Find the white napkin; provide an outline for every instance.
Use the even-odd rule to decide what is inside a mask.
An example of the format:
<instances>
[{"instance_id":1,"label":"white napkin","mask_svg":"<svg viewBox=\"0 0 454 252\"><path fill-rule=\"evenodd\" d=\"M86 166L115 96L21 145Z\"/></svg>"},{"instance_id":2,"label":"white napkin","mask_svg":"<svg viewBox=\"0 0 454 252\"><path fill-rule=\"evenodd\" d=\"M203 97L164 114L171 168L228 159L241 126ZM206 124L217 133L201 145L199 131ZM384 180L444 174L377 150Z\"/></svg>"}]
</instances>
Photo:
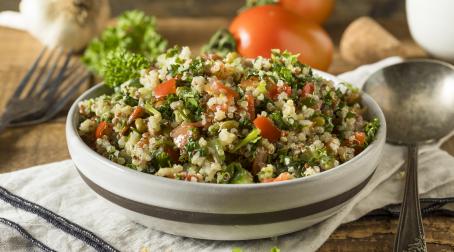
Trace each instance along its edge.
<instances>
[{"instance_id":1,"label":"white napkin","mask_svg":"<svg viewBox=\"0 0 454 252\"><path fill-rule=\"evenodd\" d=\"M81 180L70 160L45 165L10 173L0 175L0 185L14 193L45 207L92 231L121 251L138 251L142 249L154 251L230 251L237 246L246 251L268 251L276 245L283 251L315 251L327 240L332 232L341 224L356 220L371 211L393 203L397 203L402 199L401 191L404 179L400 172L406 152L406 148L386 144L384 151L384 156L374 175L364 189L357 195L337 214L325 221L305 230L271 239L231 242L209 241L180 237L163 233L133 222L112 210L107 202L98 198ZM423 197L454 197L454 158L444 151L439 149L439 143L421 148L419 162L419 180L420 192ZM20 224L36 238L57 251L92 251L91 247L47 223L43 220L29 213L14 208L0 200L0 216ZM366 77L379 68L401 61L401 58L393 57L371 65L363 66L351 72L340 75L341 79L351 82L360 87ZM5 248L11 249L14 239L1 237L11 237L12 232L10 228L0 224L0 249ZM17 251L24 251L28 248L13 248Z\"/></svg>"}]
</instances>

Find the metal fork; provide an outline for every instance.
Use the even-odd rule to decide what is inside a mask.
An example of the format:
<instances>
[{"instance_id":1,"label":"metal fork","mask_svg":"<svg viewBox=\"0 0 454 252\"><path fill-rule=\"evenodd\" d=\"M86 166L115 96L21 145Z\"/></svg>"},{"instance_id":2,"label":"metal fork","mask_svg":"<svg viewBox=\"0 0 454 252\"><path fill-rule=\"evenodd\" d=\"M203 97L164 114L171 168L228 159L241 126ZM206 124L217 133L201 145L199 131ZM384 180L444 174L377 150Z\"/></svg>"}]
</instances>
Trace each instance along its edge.
<instances>
[{"instance_id":1,"label":"metal fork","mask_svg":"<svg viewBox=\"0 0 454 252\"><path fill-rule=\"evenodd\" d=\"M70 101L77 92L82 84L87 81L90 75L78 62L74 62L71 51L66 52L61 49L56 49L50 50L44 47L21 81L12 96L8 101L4 111L0 118L0 133L7 127L28 125L40 123L51 119ZM44 66L39 70L38 67L43 60Z\"/></svg>"}]
</instances>

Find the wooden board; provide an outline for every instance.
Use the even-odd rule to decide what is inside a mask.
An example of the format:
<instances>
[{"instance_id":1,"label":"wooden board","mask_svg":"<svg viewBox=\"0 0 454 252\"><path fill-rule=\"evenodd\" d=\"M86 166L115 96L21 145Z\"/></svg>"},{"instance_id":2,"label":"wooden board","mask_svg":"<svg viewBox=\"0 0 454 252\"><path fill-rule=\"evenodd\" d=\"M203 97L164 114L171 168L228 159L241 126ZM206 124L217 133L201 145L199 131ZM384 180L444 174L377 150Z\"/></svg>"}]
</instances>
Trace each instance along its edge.
<instances>
[{"instance_id":1,"label":"wooden board","mask_svg":"<svg viewBox=\"0 0 454 252\"><path fill-rule=\"evenodd\" d=\"M0 135L0 173L13 171L36 165L69 158L66 146L64 128L64 112L61 116L50 122L39 125L13 129L9 129ZM397 218L379 217L366 217L355 222L343 225L337 229L319 251L391 251L397 223ZM41 48L39 44L26 33L0 27L0 108L2 108L7 99ZM159 28L172 44L189 45L197 52L203 42L219 27L227 25L228 21L224 18L207 18L203 19L197 18L169 18L160 20ZM454 251L454 218L443 216L429 216L424 219L428 245L430 251ZM353 69L355 67L343 61L336 52L330 72L335 74ZM402 25L389 20L385 25L391 27L397 27L397 34L408 34L405 29L398 28ZM443 146L454 154L454 138ZM405 38L405 46L418 48L407 38ZM340 34L344 27L340 27L332 34Z\"/></svg>"}]
</instances>

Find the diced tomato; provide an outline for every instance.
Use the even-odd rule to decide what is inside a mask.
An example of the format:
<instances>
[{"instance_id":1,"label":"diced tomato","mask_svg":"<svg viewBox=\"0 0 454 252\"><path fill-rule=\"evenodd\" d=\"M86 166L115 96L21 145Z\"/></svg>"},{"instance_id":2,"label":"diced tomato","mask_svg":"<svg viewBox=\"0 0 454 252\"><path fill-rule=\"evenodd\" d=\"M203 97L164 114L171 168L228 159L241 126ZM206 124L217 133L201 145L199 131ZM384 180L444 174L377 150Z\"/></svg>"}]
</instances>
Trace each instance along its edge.
<instances>
[{"instance_id":1,"label":"diced tomato","mask_svg":"<svg viewBox=\"0 0 454 252\"><path fill-rule=\"evenodd\" d=\"M226 95L229 101L233 101L233 99L238 97L239 95L238 93L229 87L228 87L220 82L215 82L213 86L214 92L218 92L223 94Z\"/></svg>"},{"instance_id":2,"label":"diced tomato","mask_svg":"<svg viewBox=\"0 0 454 252\"><path fill-rule=\"evenodd\" d=\"M170 94L175 94L176 92L176 79L173 78L157 85L154 89L154 95L157 99L158 98L164 97Z\"/></svg>"},{"instance_id":3,"label":"diced tomato","mask_svg":"<svg viewBox=\"0 0 454 252\"><path fill-rule=\"evenodd\" d=\"M192 135L192 129L196 127L191 124L184 123L182 124L171 131L170 136L172 137L175 144L179 149L181 149L185 146L188 141L188 140Z\"/></svg>"},{"instance_id":4,"label":"diced tomato","mask_svg":"<svg viewBox=\"0 0 454 252\"><path fill-rule=\"evenodd\" d=\"M285 173L281 173L278 177L274 178L267 178L262 180L261 182L264 183L276 182L289 180L293 177L287 172L283 172Z\"/></svg>"},{"instance_id":5,"label":"diced tomato","mask_svg":"<svg viewBox=\"0 0 454 252\"><path fill-rule=\"evenodd\" d=\"M307 83L303 88L303 95L305 96L309 94L312 94L313 93L315 89L315 85L312 83Z\"/></svg>"},{"instance_id":6,"label":"diced tomato","mask_svg":"<svg viewBox=\"0 0 454 252\"><path fill-rule=\"evenodd\" d=\"M98 125L96 129L95 135L97 139L100 138L105 135L109 134L111 130L111 128L110 124L105 121L101 121Z\"/></svg>"},{"instance_id":7,"label":"diced tomato","mask_svg":"<svg viewBox=\"0 0 454 252\"><path fill-rule=\"evenodd\" d=\"M288 85L284 85L282 89L283 89L283 92L287 93L288 96L290 96L292 92L291 86Z\"/></svg>"},{"instance_id":8,"label":"diced tomato","mask_svg":"<svg viewBox=\"0 0 454 252\"><path fill-rule=\"evenodd\" d=\"M251 120L254 120L256 116L255 111L255 103L253 95L249 94L247 94L246 97L247 103L248 101L248 105L247 107L249 116Z\"/></svg>"},{"instance_id":9,"label":"diced tomato","mask_svg":"<svg viewBox=\"0 0 454 252\"><path fill-rule=\"evenodd\" d=\"M253 122L254 124L260 131L261 136L267 139L271 142L276 142L281 136L281 131L274 124L271 120L266 117L262 116L258 116Z\"/></svg>"},{"instance_id":10,"label":"diced tomato","mask_svg":"<svg viewBox=\"0 0 454 252\"><path fill-rule=\"evenodd\" d=\"M269 98L273 99L273 100L277 99L278 96L283 92L284 92L289 96L291 95L292 91L291 86L287 85L284 85L280 87L274 84L269 87L268 94Z\"/></svg>"},{"instance_id":11,"label":"diced tomato","mask_svg":"<svg viewBox=\"0 0 454 252\"><path fill-rule=\"evenodd\" d=\"M137 119L143 116L145 109L139 106L137 106L133 111L129 117L127 123L129 125L130 125Z\"/></svg>"},{"instance_id":12,"label":"diced tomato","mask_svg":"<svg viewBox=\"0 0 454 252\"><path fill-rule=\"evenodd\" d=\"M218 110L227 111L228 107L228 105L226 104L215 104L217 105L213 105L208 108L213 111L214 111Z\"/></svg>"},{"instance_id":13,"label":"diced tomato","mask_svg":"<svg viewBox=\"0 0 454 252\"><path fill-rule=\"evenodd\" d=\"M272 84L274 85L271 85L268 90L268 94L269 98L272 98L270 99L274 100L278 97L279 93L277 86L277 85Z\"/></svg>"},{"instance_id":14,"label":"diced tomato","mask_svg":"<svg viewBox=\"0 0 454 252\"><path fill-rule=\"evenodd\" d=\"M180 157L179 150L176 150L171 147L168 146L164 148L164 150L174 162L178 162L179 160L179 155Z\"/></svg>"},{"instance_id":15,"label":"diced tomato","mask_svg":"<svg viewBox=\"0 0 454 252\"><path fill-rule=\"evenodd\" d=\"M269 183L274 181L274 178L267 178L265 179L264 179L260 182L265 183Z\"/></svg>"},{"instance_id":16,"label":"diced tomato","mask_svg":"<svg viewBox=\"0 0 454 252\"><path fill-rule=\"evenodd\" d=\"M187 181L192 181L190 182L194 181L191 179L195 178L196 181L198 181L197 176L189 174L186 170L185 172L184 175L184 180Z\"/></svg>"},{"instance_id":17,"label":"diced tomato","mask_svg":"<svg viewBox=\"0 0 454 252\"><path fill-rule=\"evenodd\" d=\"M364 145L366 138L366 136L364 132L355 132L355 140L357 141L358 145Z\"/></svg>"},{"instance_id":18,"label":"diced tomato","mask_svg":"<svg viewBox=\"0 0 454 252\"><path fill-rule=\"evenodd\" d=\"M273 182L284 181L291 179L291 175L287 172L283 172L285 173L281 173L278 177L274 178Z\"/></svg>"}]
</instances>

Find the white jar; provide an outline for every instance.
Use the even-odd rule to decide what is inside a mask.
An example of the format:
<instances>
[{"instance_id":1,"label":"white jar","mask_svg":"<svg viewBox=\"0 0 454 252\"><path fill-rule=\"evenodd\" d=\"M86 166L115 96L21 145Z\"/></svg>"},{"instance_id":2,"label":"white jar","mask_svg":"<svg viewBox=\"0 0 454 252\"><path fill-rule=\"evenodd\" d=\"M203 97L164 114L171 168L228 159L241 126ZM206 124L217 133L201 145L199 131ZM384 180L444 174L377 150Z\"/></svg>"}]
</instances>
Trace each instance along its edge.
<instances>
[{"instance_id":1,"label":"white jar","mask_svg":"<svg viewBox=\"0 0 454 252\"><path fill-rule=\"evenodd\" d=\"M406 8L407 18L411 34L414 40L429 53L438 58L453 62L454 62L454 0L406 0Z\"/></svg>"}]
</instances>

